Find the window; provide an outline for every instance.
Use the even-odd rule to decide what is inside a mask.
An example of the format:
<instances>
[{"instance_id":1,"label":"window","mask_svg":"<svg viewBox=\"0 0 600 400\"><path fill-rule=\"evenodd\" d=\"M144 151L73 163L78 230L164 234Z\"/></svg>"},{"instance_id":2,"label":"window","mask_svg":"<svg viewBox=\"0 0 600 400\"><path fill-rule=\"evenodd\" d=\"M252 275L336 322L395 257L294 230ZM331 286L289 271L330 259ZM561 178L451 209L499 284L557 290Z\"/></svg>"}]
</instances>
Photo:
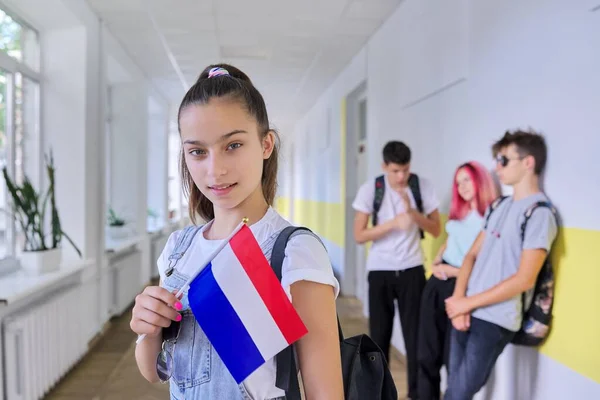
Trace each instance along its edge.
<instances>
[{"instance_id":1,"label":"window","mask_svg":"<svg viewBox=\"0 0 600 400\"><path fill-rule=\"evenodd\" d=\"M173 131L175 127L171 126L171 131L168 138L169 142L168 175L168 211L169 209L168 222L174 222L179 221L181 217L182 201L182 188L179 173L179 166L181 146L179 135L176 131Z\"/></svg>"},{"instance_id":2,"label":"window","mask_svg":"<svg viewBox=\"0 0 600 400\"><path fill-rule=\"evenodd\" d=\"M40 96L39 73L39 38L37 32L5 10L0 9L0 169L5 167L9 175L18 183L22 183L26 175L37 188L42 181L43 161L40 136ZM7 214L9 203L9 195L3 177L0 177L0 227L0 259L13 255L20 235L11 215Z\"/></svg>"},{"instance_id":3,"label":"window","mask_svg":"<svg viewBox=\"0 0 600 400\"><path fill-rule=\"evenodd\" d=\"M39 40L38 33L24 24L19 22L17 19L0 9L0 50L4 52L10 57L34 71L39 71Z\"/></svg>"},{"instance_id":4,"label":"window","mask_svg":"<svg viewBox=\"0 0 600 400\"><path fill-rule=\"evenodd\" d=\"M0 167L5 167L8 163L8 140L7 133L9 125L8 118L10 114L8 100L9 99L8 90L9 79L12 78L10 74L0 68ZM4 258L7 254L7 243L10 239L8 236L11 230L7 227L11 220L4 212L0 212L0 258ZM8 192L5 184L0 184L0 208L6 211Z\"/></svg>"}]
</instances>

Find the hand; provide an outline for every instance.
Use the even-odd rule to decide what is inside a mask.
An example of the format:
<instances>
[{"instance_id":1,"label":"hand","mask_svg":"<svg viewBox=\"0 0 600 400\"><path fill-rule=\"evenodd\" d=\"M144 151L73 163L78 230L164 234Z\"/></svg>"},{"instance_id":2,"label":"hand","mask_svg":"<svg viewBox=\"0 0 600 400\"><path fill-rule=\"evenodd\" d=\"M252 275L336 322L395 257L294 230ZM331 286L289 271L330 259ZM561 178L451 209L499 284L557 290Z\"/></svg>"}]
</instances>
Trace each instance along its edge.
<instances>
[{"instance_id":1,"label":"hand","mask_svg":"<svg viewBox=\"0 0 600 400\"><path fill-rule=\"evenodd\" d=\"M433 263L434 265L438 265L442 263L442 259L441 256L436 256L436 257L433 261Z\"/></svg>"},{"instance_id":2,"label":"hand","mask_svg":"<svg viewBox=\"0 0 600 400\"><path fill-rule=\"evenodd\" d=\"M460 269L448 264L441 264L438 266L440 266L447 277L448 278L454 278L458 277L460 270Z\"/></svg>"},{"instance_id":3,"label":"hand","mask_svg":"<svg viewBox=\"0 0 600 400\"><path fill-rule=\"evenodd\" d=\"M467 331L470 327L470 318L471 320L470 314L466 314L455 317L451 321L454 328L460 331Z\"/></svg>"},{"instance_id":4,"label":"hand","mask_svg":"<svg viewBox=\"0 0 600 400\"><path fill-rule=\"evenodd\" d=\"M140 294L136 296L131 319L130 326L133 331L139 335L144 334L151 336L158 336L163 328L169 327L172 321L181 321L181 315L175 310L181 310L182 306L174 294L163 288L158 286L149 286Z\"/></svg>"},{"instance_id":5,"label":"hand","mask_svg":"<svg viewBox=\"0 0 600 400\"><path fill-rule=\"evenodd\" d=\"M412 218L409 214L405 213L400 213L394 218L395 226L397 229L402 230L406 230L411 226L412 222Z\"/></svg>"},{"instance_id":6,"label":"hand","mask_svg":"<svg viewBox=\"0 0 600 400\"><path fill-rule=\"evenodd\" d=\"M407 212L412 209L410 202L410 200L408 194L404 188L400 188L398 192L400 196L406 212Z\"/></svg>"},{"instance_id":7,"label":"hand","mask_svg":"<svg viewBox=\"0 0 600 400\"><path fill-rule=\"evenodd\" d=\"M460 315L466 314L471 312L474 307L472 307L471 300L469 297L459 297L453 296L445 299L446 311L450 320Z\"/></svg>"},{"instance_id":8,"label":"hand","mask_svg":"<svg viewBox=\"0 0 600 400\"><path fill-rule=\"evenodd\" d=\"M443 280L447 280L448 278L444 268L444 264L439 264L435 265L435 263L432 267L432 274L438 279Z\"/></svg>"}]
</instances>

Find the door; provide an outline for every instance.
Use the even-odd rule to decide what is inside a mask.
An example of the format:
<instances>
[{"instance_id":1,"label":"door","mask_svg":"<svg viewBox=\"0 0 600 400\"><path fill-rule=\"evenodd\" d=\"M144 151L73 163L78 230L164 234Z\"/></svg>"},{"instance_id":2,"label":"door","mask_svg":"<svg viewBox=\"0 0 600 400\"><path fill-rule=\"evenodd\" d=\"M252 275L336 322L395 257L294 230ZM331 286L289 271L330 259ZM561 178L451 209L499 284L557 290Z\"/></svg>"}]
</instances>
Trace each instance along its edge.
<instances>
[{"instance_id":1,"label":"door","mask_svg":"<svg viewBox=\"0 0 600 400\"><path fill-rule=\"evenodd\" d=\"M368 179L367 125L367 102L366 93L363 92L357 99L355 110L356 112L356 128L355 132L356 136L356 168L355 172L356 176L357 187L359 187ZM355 276L357 292L357 298L362 301L364 314L367 315L368 305L366 262L366 246L355 244L356 276Z\"/></svg>"}]
</instances>

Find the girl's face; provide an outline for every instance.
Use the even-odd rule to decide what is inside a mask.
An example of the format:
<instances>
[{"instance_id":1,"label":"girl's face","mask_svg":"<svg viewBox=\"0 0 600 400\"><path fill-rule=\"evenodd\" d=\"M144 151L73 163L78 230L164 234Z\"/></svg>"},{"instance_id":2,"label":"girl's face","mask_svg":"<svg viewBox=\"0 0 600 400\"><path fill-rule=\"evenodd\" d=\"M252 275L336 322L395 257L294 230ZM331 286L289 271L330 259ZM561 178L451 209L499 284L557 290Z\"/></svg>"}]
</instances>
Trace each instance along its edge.
<instances>
[{"instance_id":1,"label":"girl's face","mask_svg":"<svg viewBox=\"0 0 600 400\"><path fill-rule=\"evenodd\" d=\"M271 131L262 139L264 132L258 132L258 123L239 102L226 99L213 99L203 105L192 105L183 110L180 117L180 131L186 164L196 186L212 203L215 209L234 209L257 191L262 195L261 179L263 171L263 161L271 156L274 146L274 136Z\"/></svg>"},{"instance_id":2,"label":"girl's face","mask_svg":"<svg viewBox=\"0 0 600 400\"><path fill-rule=\"evenodd\" d=\"M456 181L458 192L461 197L465 202L469 203L474 199L475 195L475 191L474 184L469 173L467 172L465 168L461 168L457 173L456 177Z\"/></svg>"}]
</instances>

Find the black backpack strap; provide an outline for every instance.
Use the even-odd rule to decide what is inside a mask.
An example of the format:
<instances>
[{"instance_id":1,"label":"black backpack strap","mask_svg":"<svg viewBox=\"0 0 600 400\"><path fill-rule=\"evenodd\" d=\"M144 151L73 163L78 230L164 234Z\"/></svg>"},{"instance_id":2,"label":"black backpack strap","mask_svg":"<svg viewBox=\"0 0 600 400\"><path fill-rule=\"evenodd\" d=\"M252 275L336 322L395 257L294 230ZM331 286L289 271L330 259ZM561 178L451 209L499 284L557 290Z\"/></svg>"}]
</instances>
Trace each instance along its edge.
<instances>
[{"instance_id":1,"label":"black backpack strap","mask_svg":"<svg viewBox=\"0 0 600 400\"><path fill-rule=\"evenodd\" d=\"M417 175L413 173L411 173L408 181L408 185L414 197L417 209L421 213L425 212L424 211L420 187L419 179Z\"/></svg>"},{"instance_id":2,"label":"black backpack strap","mask_svg":"<svg viewBox=\"0 0 600 400\"><path fill-rule=\"evenodd\" d=\"M486 218L484 226L484 230L487 229L490 218L493 212L508 196L501 196L494 200L489 207L489 211Z\"/></svg>"},{"instance_id":3,"label":"black backpack strap","mask_svg":"<svg viewBox=\"0 0 600 400\"><path fill-rule=\"evenodd\" d=\"M292 344L276 355L276 386L286 392L286 400L301 400L301 395L298 378L298 369L296 363L294 348ZM320 239L309 229L304 227L288 226L281 231L274 244L271 255L271 266L280 282L282 278L282 267L285 256L285 250L287 243L294 233L299 232L311 235L318 239L322 243ZM343 341L343 333L338 319L338 330L340 341Z\"/></svg>"},{"instance_id":4,"label":"black backpack strap","mask_svg":"<svg viewBox=\"0 0 600 400\"><path fill-rule=\"evenodd\" d=\"M378 213L380 209L382 204L385 191L385 178L383 175L376 178L375 183L375 187L373 204L372 223L373 226L376 226L378 222Z\"/></svg>"},{"instance_id":5,"label":"black backpack strap","mask_svg":"<svg viewBox=\"0 0 600 400\"><path fill-rule=\"evenodd\" d=\"M521 236L522 242L524 242L525 236L526 226L534 211L540 207L549 208L557 220L557 212L553 205L549 202L545 201L539 201L532 204L525 212L524 216L525 218L521 226ZM558 220L557 225L558 227Z\"/></svg>"},{"instance_id":6,"label":"black backpack strap","mask_svg":"<svg viewBox=\"0 0 600 400\"><path fill-rule=\"evenodd\" d=\"M408 185L413 195L417 209L420 213L424 213L424 211L421 193L419 179L417 175L413 173L411 173L408 180ZM420 229L420 235L422 240L424 237L424 233L422 229Z\"/></svg>"},{"instance_id":7,"label":"black backpack strap","mask_svg":"<svg viewBox=\"0 0 600 400\"><path fill-rule=\"evenodd\" d=\"M293 346L289 346L276 355L276 386L286 392L286 400L301 400L301 395L299 386L295 356ZM273 247L271 257L271 266L280 282L282 278L282 267L285 256L285 249L288 241L293 233L300 230L304 230L308 233L313 233L309 229L301 227L290 226L283 229L277 238Z\"/></svg>"},{"instance_id":8,"label":"black backpack strap","mask_svg":"<svg viewBox=\"0 0 600 400\"><path fill-rule=\"evenodd\" d=\"M526 230L526 226L534 211L541 207L550 209L554 216L558 227L557 211L551 203L546 201L538 201L527 208L524 214L524 220L521 226L521 237L522 243L524 243ZM526 298L526 292L523 292L521 297L522 307L522 314L524 315L526 312L526 304L525 306ZM547 262L548 254L546 259L542 268L551 268L551 264Z\"/></svg>"}]
</instances>

